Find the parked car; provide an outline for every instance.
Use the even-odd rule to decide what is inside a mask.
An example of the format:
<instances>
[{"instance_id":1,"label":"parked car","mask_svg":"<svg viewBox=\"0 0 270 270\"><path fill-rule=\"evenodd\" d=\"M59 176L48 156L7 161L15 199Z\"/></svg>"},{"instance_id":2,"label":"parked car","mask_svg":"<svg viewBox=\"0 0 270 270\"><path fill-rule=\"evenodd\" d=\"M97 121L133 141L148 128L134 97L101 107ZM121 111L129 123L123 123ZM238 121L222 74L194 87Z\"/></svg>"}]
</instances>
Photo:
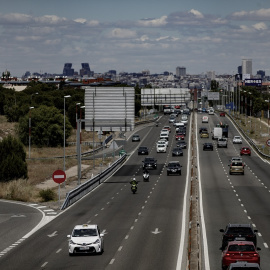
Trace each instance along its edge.
<instances>
[{"instance_id":1,"label":"parked car","mask_svg":"<svg viewBox=\"0 0 270 270\"><path fill-rule=\"evenodd\" d=\"M213 151L213 144L211 143L204 143L203 146L203 151Z\"/></svg>"},{"instance_id":2,"label":"parked car","mask_svg":"<svg viewBox=\"0 0 270 270\"><path fill-rule=\"evenodd\" d=\"M140 141L140 136L138 134L134 134L132 137L132 142L136 142Z\"/></svg>"},{"instance_id":3,"label":"parked car","mask_svg":"<svg viewBox=\"0 0 270 270\"><path fill-rule=\"evenodd\" d=\"M253 242L247 241L233 241L228 243L228 245L222 253L222 269L228 269L231 263L242 261L253 263L257 263L260 264L260 256L258 252L258 250L262 250L260 248L256 248Z\"/></svg>"},{"instance_id":4,"label":"parked car","mask_svg":"<svg viewBox=\"0 0 270 270\"><path fill-rule=\"evenodd\" d=\"M233 140L233 144L242 144L242 140L240 136L234 136Z\"/></svg>"},{"instance_id":5,"label":"parked car","mask_svg":"<svg viewBox=\"0 0 270 270\"><path fill-rule=\"evenodd\" d=\"M228 165L230 167L229 169L229 173L230 175L233 174L237 173L236 174L240 173L240 174L244 175L244 167L245 167L244 163L240 161L241 162L237 161L235 161Z\"/></svg>"},{"instance_id":6,"label":"parked car","mask_svg":"<svg viewBox=\"0 0 270 270\"><path fill-rule=\"evenodd\" d=\"M138 155L148 155L149 154L149 150L148 147L144 146L140 146L138 149Z\"/></svg>"},{"instance_id":7,"label":"parked car","mask_svg":"<svg viewBox=\"0 0 270 270\"><path fill-rule=\"evenodd\" d=\"M94 253L99 253L101 254L104 250L104 239L103 241L104 234L101 234L99 229L97 225L84 224L82 225L76 225L73 230L71 235L66 235L69 239L68 250L69 248L69 255L71 256L76 254L85 253L91 254Z\"/></svg>"},{"instance_id":8,"label":"parked car","mask_svg":"<svg viewBox=\"0 0 270 270\"><path fill-rule=\"evenodd\" d=\"M240 155L242 156L243 155L247 155L251 156L251 149L248 147L242 147L240 150Z\"/></svg>"},{"instance_id":9,"label":"parked car","mask_svg":"<svg viewBox=\"0 0 270 270\"><path fill-rule=\"evenodd\" d=\"M155 158L151 157L146 157L143 162L143 169L156 169L157 167L157 160Z\"/></svg>"},{"instance_id":10,"label":"parked car","mask_svg":"<svg viewBox=\"0 0 270 270\"><path fill-rule=\"evenodd\" d=\"M176 148L173 148L172 152L172 156L183 156L183 152L182 148L178 147L174 147Z\"/></svg>"},{"instance_id":11,"label":"parked car","mask_svg":"<svg viewBox=\"0 0 270 270\"><path fill-rule=\"evenodd\" d=\"M182 167L179 162L180 161L170 161L167 166L167 175L174 174L182 175L181 174L181 167Z\"/></svg>"},{"instance_id":12,"label":"parked car","mask_svg":"<svg viewBox=\"0 0 270 270\"><path fill-rule=\"evenodd\" d=\"M225 229L220 229L220 232L222 232L222 245L221 249L223 250L228 244L230 241L234 241L237 239L239 240L252 241L256 247L257 243L257 238L256 233L258 232L255 228L254 230L251 224L233 224L229 223L226 227Z\"/></svg>"}]
</instances>

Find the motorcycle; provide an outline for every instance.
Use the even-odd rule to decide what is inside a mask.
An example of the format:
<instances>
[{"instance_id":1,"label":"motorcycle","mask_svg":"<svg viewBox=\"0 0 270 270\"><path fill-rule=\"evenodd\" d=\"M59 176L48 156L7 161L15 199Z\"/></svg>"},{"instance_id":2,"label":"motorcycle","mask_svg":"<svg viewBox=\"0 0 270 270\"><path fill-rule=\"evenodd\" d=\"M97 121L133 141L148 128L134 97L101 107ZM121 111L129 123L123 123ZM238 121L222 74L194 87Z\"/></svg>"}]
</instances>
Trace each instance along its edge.
<instances>
[{"instance_id":1,"label":"motorcycle","mask_svg":"<svg viewBox=\"0 0 270 270\"><path fill-rule=\"evenodd\" d=\"M148 172L144 172L143 175L143 181L147 182L148 180L149 182L149 173Z\"/></svg>"},{"instance_id":2,"label":"motorcycle","mask_svg":"<svg viewBox=\"0 0 270 270\"><path fill-rule=\"evenodd\" d=\"M130 182L131 186L131 190L133 193L134 195L137 191L137 186L138 182L135 180L133 180Z\"/></svg>"},{"instance_id":3,"label":"motorcycle","mask_svg":"<svg viewBox=\"0 0 270 270\"><path fill-rule=\"evenodd\" d=\"M160 126L159 125L157 121L156 123L156 127Z\"/></svg>"}]
</instances>

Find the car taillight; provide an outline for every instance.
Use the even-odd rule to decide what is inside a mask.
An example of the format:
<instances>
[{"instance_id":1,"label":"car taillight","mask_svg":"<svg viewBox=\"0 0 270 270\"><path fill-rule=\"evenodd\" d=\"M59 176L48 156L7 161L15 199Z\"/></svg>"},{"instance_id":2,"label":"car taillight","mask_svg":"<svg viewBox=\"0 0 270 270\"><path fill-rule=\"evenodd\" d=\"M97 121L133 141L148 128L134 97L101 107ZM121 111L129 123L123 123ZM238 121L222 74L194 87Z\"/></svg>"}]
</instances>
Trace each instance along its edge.
<instances>
[{"instance_id":1,"label":"car taillight","mask_svg":"<svg viewBox=\"0 0 270 270\"><path fill-rule=\"evenodd\" d=\"M226 256L231 256L231 254L230 253L226 253L225 257Z\"/></svg>"}]
</instances>

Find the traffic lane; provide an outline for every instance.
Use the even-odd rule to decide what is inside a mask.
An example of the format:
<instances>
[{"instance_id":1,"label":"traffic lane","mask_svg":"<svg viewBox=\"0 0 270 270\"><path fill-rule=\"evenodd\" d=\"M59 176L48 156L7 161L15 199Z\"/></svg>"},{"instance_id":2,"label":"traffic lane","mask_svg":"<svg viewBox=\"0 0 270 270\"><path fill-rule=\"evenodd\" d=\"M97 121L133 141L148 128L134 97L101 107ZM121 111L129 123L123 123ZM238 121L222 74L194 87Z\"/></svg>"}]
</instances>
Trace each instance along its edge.
<instances>
[{"instance_id":1,"label":"traffic lane","mask_svg":"<svg viewBox=\"0 0 270 270\"><path fill-rule=\"evenodd\" d=\"M0 201L0 240L1 238L0 245L0 252L7 248L13 244L31 231L41 221L43 216L42 212L37 209L22 203L16 203L12 202Z\"/></svg>"},{"instance_id":2,"label":"traffic lane","mask_svg":"<svg viewBox=\"0 0 270 270\"><path fill-rule=\"evenodd\" d=\"M183 202L186 178L185 172L182 176L166 176L166 171L164 171L160 179L157 180L154 188L147 198L138 218L131 227L127 237L121 244L112 262L107 269L175 269L177 261L179 245L181 233L182 218Z\"/></svg>"},{"instance_id":3,"label":"traffic lane","mask_svg":"<svg viewBox=\"0 0 270 270\"><path fill-rule=\"evenodd\" d=\"M227 176L227 168L221 163L217 148L213 151L199 151L200 174L200 178L202 190L202 195L206 232L209 258L211 269L220 269L221 262L220 261L221 253L220 249L221 245L221 234L218 229L224 228L229 223L248 223L247 217L244 213L242 207L237 199L233 190L229 183Z\"/></svg>"}]
</instances>

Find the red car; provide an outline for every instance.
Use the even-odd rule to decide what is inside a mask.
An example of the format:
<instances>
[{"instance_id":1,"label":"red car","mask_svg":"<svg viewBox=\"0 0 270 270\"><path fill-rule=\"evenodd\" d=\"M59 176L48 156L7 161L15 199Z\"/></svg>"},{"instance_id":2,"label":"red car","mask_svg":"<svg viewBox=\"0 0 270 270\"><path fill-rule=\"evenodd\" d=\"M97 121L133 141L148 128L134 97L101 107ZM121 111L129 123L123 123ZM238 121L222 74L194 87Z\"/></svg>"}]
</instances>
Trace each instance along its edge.
<instances>
[{"instance_id":1,"label":"red car","mask_svg":"<svg viewBox=\"0 0 270 270\"><path fill-rule=\"evenodd\" d=\"M184 140L185 138L184 134L181 133L177 133L175 136L175 138L178 142L180 140Z\"/></svg>"},{"instance_id":2,"label":"red car","mask_svg":"<svg viewBox=\"0 0 270 270\"><path fill-rule=\"evenodd\" d=\"M251 149L248 147L242 147L240 150L240 155L242 156L243 155L247 155L251 156Z\"/></svg>"},{"instance_id":3,"label":"red car","mask_svg":"<svg viewBox=\"0 0 270 270\"><path fill-rule=\"evenodd\" d=\"M171 130L170 126L164 126L163 129L167 129L170 133L171 131Z\"/></svg>"},{"instance_id":4,"label":"red car","mask_svg":"<svg viewBox=\"0 0 270 270\"><path fill-rule=\"evenodd\" d=\"M225 117L225 112L220 112L220 117Z\"/></svg>"},{"instance_id":5,"label":"red car","mask_svg":"<svg viewBox=\"0 0 270 270\"><path fill-rule=\"evenodd\" d=\"M260 248L256 248L253 242L249 241L231 241L222 253L222 269L227 269L230 264L233 263L240 261L245 261L251 263L256 263L260 264L260 256L257 250L261 250Z\"/></svg>"}]
</instances>

